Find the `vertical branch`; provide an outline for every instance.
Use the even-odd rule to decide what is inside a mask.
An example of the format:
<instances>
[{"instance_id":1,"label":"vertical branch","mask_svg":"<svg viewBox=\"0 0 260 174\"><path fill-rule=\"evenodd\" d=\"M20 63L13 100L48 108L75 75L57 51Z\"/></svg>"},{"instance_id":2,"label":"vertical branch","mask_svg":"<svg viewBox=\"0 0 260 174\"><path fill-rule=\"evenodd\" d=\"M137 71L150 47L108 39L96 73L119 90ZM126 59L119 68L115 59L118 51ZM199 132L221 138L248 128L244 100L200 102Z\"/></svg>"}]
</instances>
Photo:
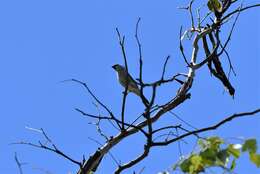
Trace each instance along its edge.
<instances>
[{"instance_id":1,"label":"vertical branch","mask_svg":"<svg viewBox=\"0 0 260 174\"><path fill-rule=\"evenodd\" d=\"M149 153L153 143L152 138L153 132L152 123L153 123L151 119L150 113L149 111L154 101L156 92L156 85L154 85L153 88L153 92L151 101L148 105L144 114L144 116L147 120L148 132L147 137L147 141L145 145L144 144L144 149L142 153L137 157L134 159L123 165L118 166L118 167L114 173L116 174L120 174L123 170L127 170L126 169L131 167L138 163L148 156Z\"/></svg>"},{"instance_id":2,"label":"vertical branch","mask_svg":"<svg viewBox=\"0 0 260 174\"><path fill-rule=\"evenodd\" d=\"M164 79L166 68L166 66L170 57L170 56L169 54L166 58L165 62L164 63L162 74L161 78L162 82Z\"/></svg>"},{"instance_id":3,"label":"vertical branch","mask_svg":"<svg viewBox=\"0 0 260 174\"><path fill-rule=\"evenodd\" d=\"M139 17L135 27L135 38L138 46L139 60L139 78L138 80L140 84L140 96L144 105L147 107L148 107L148 103L149 103L147 99L145 97L143 93L144 86L143 79L143 70L142 49L141 43L138 35L139 24L141 20L141 18Z\"/></svg>"},{"instance_id":4,"label":"vertical branch","mask_svg":"<svg viewBox=\"0 0 260 174\"><path fill-rule=\"evenodd\" d=\"M20 174L23 174L22 166L26 164L27 163L21 163L18 158L16 151L15 154L15 158L14 156L15 160L15 161L18 167L19 171Z\"/></svg>"},{"instance_id":5,"label":"vertical branch","mask_svg":"<svg viewBox=\"0 0 260 174\"><path fill-rule=\"evenodd\" d=\"M178 141L178 146L179 156L182 157L183 157L182 149L181 145L181 141ZM175 128L177 137L179 136L179 132L177 127Z\"/></svg>"},{"instance_id":6,"label":"vertical branch","mask_svg":"<svg viewBox=\"0 0 260 174\"><path fill-rule=\"evenodd\" d=\"M125 118L124 120L125 111L126 99L127 95L128 85L125 87L125 91L123 93L123 98L122 109L121 114L122 128L121 130L124 131L125 129Z\"/></svg>"},{"instance_id":7,"label":"vertical branch","mask_svg":"<svg viewBox=\"0 0 260 174\"><path fill-rule=\"evenodd\" d=\"M182 43L182 26L181 26L179 34L179 48L181 52L182 56L184 60L188 67L190 65L185 55L184 50Z\"/></svg>"},{"instance_id":8,"label":"vertical branch","mask_svg":"<svg viewBox=\"0 0 260 174\"><path fill-rule=\"evenodd\" d=\"M197 14L197 19L198 23L197 26L199 30L201 27L201 17L200 13L201 7L199 7L196 12Z\"/></svg>"},{"instance_id":9,"label":"vertical branch","mask_svg":"<svg viewBox=\"0 0 260 174\"><path fill-rule=\"evenodd\" d=\"M123 93L123 98L122 107L121 116L122 126L121 130L124 131L125 131L125 120L124 122L125 108L127 95L128 87L129 80L130 79L126 78L126 84L125 89ZM122 38L120 33L117 27L116 30L118 36L119 42L123 56L125 69L126 69L126 73L128 74L127 55L126 57L125 47L124 45L125 43L125 36L122 37L124 38Z\"/></svg>"},{"instance_id":10,"label":"vertical branch","mask_svg":"<svg viewBox=\"0 0 260 174\"><path fill-rule=\"evenodd\" d=\"M192 11L192 5L194 1L195 0L191 0L189 4L189 9L188 7L191 19L191 29L193 30L195 28L194 19Z\"/></svg>"},{"instance_id":11,"label":"vertical branch","mask_svg":"<svg viewBox=\"0 0 260 174\"><path fill-rule=\"evenodd\" d=\"M142 67L143 63L142 56L142 48L138 35L139 24L141 19L139 16L137 23L136 22L135 35L136 41L138 46L139 58L139 79L141 86L141 94L143 90L143 86L142 83L143 85L142 76Z\"/></svg>"},{"instance_id":12,"label":"vertical branch","mask_svg":"<svg viewBox=\"0 0 260 174\"><path fill-rule=\"evenodd\" d=\"M227 45L231 39L231 37L232 35L237 21L241 11L239 11L233 23L230 31L227 39L225 43L222 48L221 52L217 54L219 55L217 56L220 56L223 52L223 50L224 52ZM242 9L242 3L240 7L239 9Z\"/></svg>"},{"instance_id":13,"label":"vertical branch","mask_svg":"<svg viewBox=\"0 0 260 174\"><path fill-rule=\"evenodd\" d=\"M232 85L228 79L228 78L225 73L220 60L219 61L219 57L216 52L214 52L213 65L214 63L215 71L216 73L213 72L213 75L221 81L225 88L227 88L228 91L230 95L234 97L235 91L234 87ZM217 31L215 35L215 37L218 45L220 42L219 35L219 31ZM211 33L209 36L213 46L214 44L215 46L215 41L213 36Z\"/></svg>"}]
</instances>

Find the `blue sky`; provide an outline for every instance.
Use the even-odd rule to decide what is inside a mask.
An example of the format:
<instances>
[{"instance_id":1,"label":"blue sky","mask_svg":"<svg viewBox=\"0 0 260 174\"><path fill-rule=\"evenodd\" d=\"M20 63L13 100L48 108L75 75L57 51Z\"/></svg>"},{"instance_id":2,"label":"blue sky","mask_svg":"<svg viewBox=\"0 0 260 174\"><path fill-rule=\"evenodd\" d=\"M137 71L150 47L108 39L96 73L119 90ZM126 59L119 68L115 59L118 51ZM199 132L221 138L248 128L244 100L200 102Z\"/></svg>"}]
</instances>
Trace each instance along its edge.
<instances>
[{"instance_id":1,"label":"blue sky","mask_svg":"<svg viewBox=\"0 0 260 174\"><path fill-rule=\"evenodd\" d=\"M1 108L0 113L2 120L0 146L0 172L13 174L19 173L13 157L16 151L21 161L29 163L24 167L24 174L42 173L37 169L42 168L53 173L74 173L78 170L76 166L56 155L45 151L24 146L10 146L9 143L25 140L36 142L42 138L39 134L25 129L26 126L44 129L52 139L58 147L75 159L80 160L83 154L87 157L97 149L98 145L87 137L92 137L103 143L103 139L97 136L95 126L88 124L91 120L84 118L78 113L73 110L76 106L90 113L97 113L90 97L81 86L71 83L60 83L60 81L71 78L75 78L86 82L99 98L111 108L116 114L120 113L123 88L117 82L115 74L111 66L116 63L123 63L122 57L115 30L117 26L126 37L126 47L130 72L137 78L138 72L138 52L134 38L135 24L139 16L142 18L140 26L140 37L143 46L144 66L144 80L149 81L159 79L164 59L167 55L171 55L166 75L170 76L174 73L187 71L178 49L178 35L180 26L189 27L188 13L176 9L177 5L182 5L187 3L167 0L163 1L111 0L100 0L90 1L47 0L43 1L27 0L21 1L11 0L0 2L0 46ZM214 123L233 113L253 110L260 105L259 61L260 51L260 24L259 8L241 14L228 49L238 76L230 78L236 89L236 94L234 100L229 96L218 81L210 76L208 71L205 67L197 73L192 90L192 98L173 112L197 127L203 127ZM218 130L204 135L218 135L228 139L232 137L256 137L260 144L260 114L256 117L239 119L227 124ZM134 170L139 170L145 165L144 173L156 173L169 167L179 158L177 144L173 144L168 147L153 149L150 156L142 163L136 166ZM143 149L143 141L141 136L133 136L113 149L112 153L124 163ZM133 120L132 116L141 112L143 108L139 99L133 95L129 95L126 116L126 120ZM157 102L165 101L175 94L176 83L162 88L158 92L160 98ZM255 173L260 171L250 163L247 158L242 158L236 171L239 174L248 171ZM112 173L116 166L108 155L97 173ZM195 143L191 138L188 145L183 144L184 154L188 154ZM168 115L158 125L173 123L172 116ZM108 133L115 134L114 130L104 124L103 128ZM189 42L185 41L185 49L190 56ZM222 31L223 37L228 30Z\"/></svg>"}]
</instances>

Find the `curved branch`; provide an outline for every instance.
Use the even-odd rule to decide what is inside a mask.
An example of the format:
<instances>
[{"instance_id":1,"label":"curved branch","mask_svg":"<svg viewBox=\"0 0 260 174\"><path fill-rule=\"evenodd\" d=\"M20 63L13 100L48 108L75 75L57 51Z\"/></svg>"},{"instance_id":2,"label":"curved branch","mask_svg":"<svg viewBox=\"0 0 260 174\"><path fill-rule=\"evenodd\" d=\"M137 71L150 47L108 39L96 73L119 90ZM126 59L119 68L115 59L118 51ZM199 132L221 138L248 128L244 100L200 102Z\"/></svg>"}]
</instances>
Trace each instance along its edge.
<instances>
[{"instance_id":1,"label":"curved branch","mask_svg":"<svg viewBox=\"0 0 260 174\"><path fill-rule=\"evenodd\" d=\"M246 112L235 114L232 115L219 122L214 125L207 127L196 130L180 135L180 136L170 140L163 142L157 142L153 143L153 146L164 146L172 143L189 136L192 135L198 134L204 132L214 130L228 122L232 121L234 119L242 117L246 117L250 116L255 115L255 114L260 112L260 108L259 108L255 110L250 112Z\"/></svg>"},{"instance_id":2,"label":"curved branch","mask_svg":"<svg viewBox=\"0 0 260 174\"><path fill-rule=\"evenodd\" d=\"M66 81L70 81L78 83L82 85L83 85L83 86L94 99L94 100L106 110L112 118L115 118L114 114L112 112L108 107L99 100L89 88L86 83L83 82L79 80L75 79L71 78L73 79L65 80ZM121 128L121 127L117 122L118 127Z\"/></svg>"},{"instance_id":3,"label":"curved branch","mask_svg":"<svg viewBox=\"0 0 260 174\"><path fill-rule=\"evenodd\" d=\"M150 149L151 146L145 145L143 153L140 155L135 159L123 165L118 167L118 168L115 172L115 174L119 174L124 170L133 166L141 161L146 157L148 156Z\"/></svg>"},{"instance_id":4,"label":"curved branch","mask_svg":"<svg viewBox=\"0 0 260 174\"><path fill-rule=\"evenodd\" d=\"M38 141L38 144L33 144L35 143L21 141L21 142L12 143L14 146L15 144L22 145L26 145L42 149L53 152L61 156L75 164L77 164L81 169L82 163L73 159L64 153L64 152L57 148L57 147L51 140L47 135L43 129L42 128L40 129L28 128L31 130L33 130L38 132L42 134L46 140L47 142L43 144L41 141ZM50 147L46 144L49 143L50 143L52 147Z\"/></svg>"},{"instance_id":5,"label":"curved branch","mask_svg":"<svg viewBox=\"0 0 260 174\"><path fill-rule=\"evenodd\" d=\"M239 13L246 10L257 7L260 7L260 4L256 4L242 8L239 8L231 12L225 16L221 19L222 22L231 16L236 13Z\"/></svg>"}]
</instances>

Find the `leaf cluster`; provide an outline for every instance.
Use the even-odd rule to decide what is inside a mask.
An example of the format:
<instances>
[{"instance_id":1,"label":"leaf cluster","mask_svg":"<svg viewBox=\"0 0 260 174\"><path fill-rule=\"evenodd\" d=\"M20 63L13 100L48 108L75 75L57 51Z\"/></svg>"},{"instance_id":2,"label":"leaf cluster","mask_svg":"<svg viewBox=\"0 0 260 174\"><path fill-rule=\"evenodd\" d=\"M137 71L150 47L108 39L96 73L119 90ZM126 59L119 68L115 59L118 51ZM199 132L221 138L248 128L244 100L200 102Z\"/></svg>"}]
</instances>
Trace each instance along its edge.
<instances>
[{"instance_id":1,"label":"leaf cluster","mask_svg":"<svg viewBox=\"0 0 260 174\"><path fill-rule=\"evenodd\" d=\"M198 152L194 152L184 159L180 160L178 163L173 166L173 170L179 168L182 172L190 174L197 174L204 171L208 168L215 167L220 167L225 170L230 172L234 170L236 166L236 162L239 158L243 152L248 152L250 161L258 167L260 167L260 154L257 154L257 144L256 139L249 139L245 140L242 144L237 144L225 143L224 140L219 137L215 136L216 137L210 137L206 139L199 139L198 144L199 149Z\"/></svg>"}]
</instances>

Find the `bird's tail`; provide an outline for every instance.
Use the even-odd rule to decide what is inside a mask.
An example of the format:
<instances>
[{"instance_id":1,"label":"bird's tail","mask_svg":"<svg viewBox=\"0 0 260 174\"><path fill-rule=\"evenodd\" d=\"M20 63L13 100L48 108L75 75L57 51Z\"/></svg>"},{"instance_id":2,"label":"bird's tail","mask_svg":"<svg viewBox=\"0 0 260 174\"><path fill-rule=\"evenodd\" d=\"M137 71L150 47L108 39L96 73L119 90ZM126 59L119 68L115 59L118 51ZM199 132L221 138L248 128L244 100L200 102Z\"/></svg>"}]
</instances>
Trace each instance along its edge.
<instances>
[{"instance_id":1,"label":"bird's tail","mask_svg":"<svg viewBox=\"0 0 260 174\"><path fill-rule=\"evenodd\" d=\"M138 90L134 90L133 92L142 99L144 103L147 105L149 105L149 102L145 97L144 95L143 98L141 96L141 92L138 88Z\"/></svg>"}]
</instances>

